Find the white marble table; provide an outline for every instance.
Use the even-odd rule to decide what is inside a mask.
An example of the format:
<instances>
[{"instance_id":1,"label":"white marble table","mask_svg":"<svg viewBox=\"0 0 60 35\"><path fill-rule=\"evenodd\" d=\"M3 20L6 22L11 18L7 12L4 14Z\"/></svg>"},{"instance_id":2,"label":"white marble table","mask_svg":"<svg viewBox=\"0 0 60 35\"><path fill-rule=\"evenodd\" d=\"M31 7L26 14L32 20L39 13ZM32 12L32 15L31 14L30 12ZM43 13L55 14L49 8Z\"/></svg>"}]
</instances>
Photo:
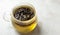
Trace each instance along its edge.
<instances>
[{"instance_id":1,"label":"white marble table","mask_svg":"<svg viewBox=\"0 0 60 35\"><path fill-rule=\"evenodd\" d=\"M36 9L36 11L38 19L38 25L36 29L31 33L27 34L23 34L26 35L60 35L60 0L0 0L0 35L24 35L22 34L21 34L16 31L15 30L12 25L10 21L9 20L10 20L9 16L10 18L9 13L12 12L12 9L15 8L13 7L18 5L22 2L26 2L32 4ZM7 19L7 20L6 19L5 21L3 17L7 17L8 18L4 18ZM10 22L8 22L6 21L8 20ZM7 13L7 16L6 15Z\"/></svg>"}]
</instances>

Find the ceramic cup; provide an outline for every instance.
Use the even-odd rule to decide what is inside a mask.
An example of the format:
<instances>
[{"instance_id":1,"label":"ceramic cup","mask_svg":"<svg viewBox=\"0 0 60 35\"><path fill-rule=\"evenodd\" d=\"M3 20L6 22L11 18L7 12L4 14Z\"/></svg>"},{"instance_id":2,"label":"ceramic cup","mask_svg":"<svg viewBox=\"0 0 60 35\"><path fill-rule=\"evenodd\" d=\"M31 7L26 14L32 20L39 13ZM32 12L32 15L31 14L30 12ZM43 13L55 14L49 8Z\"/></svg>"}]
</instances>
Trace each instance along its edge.
<instances>
[{"instance_id":1,"label":"ceramic cup","mask_svg":"<svg viewBox=\"0 0 60 35\"><path fill-rule=\"evenodd\" d=\"M34 6L30 4L22 4L22 5L14 7L12 12L11 15L11 19L12 23L16 30L22 33L26 33L30 32L35 29L35 28L37 24L36 12ZM15 14L17 9L21 7L29 7L32 11L34 13L34 17L28 20L24 21L19 20L14 17L14 13Z\"/></svg>"}]
</instances>

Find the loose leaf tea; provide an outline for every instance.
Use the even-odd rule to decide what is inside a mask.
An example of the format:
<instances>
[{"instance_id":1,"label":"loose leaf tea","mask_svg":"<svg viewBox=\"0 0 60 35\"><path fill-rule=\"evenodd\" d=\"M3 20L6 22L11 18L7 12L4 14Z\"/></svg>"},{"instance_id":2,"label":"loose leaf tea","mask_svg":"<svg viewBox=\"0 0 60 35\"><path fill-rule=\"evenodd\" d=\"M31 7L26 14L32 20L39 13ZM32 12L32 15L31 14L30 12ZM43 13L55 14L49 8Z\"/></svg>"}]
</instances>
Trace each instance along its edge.
<instances>
[{"instance_id":1,"label":"loose leaf tea","mask_svg":"<svg viewBox=\"0 0 60 35\"><path fill-rule=\"evenodd\" d=\"M30 8L26 7L22 7L18 9L17 9L14 15L15 18L22 21L25 21L30 19L33 18L34 14L34 12L32 12L32 10Z\"/></svg>"}]
</instances>

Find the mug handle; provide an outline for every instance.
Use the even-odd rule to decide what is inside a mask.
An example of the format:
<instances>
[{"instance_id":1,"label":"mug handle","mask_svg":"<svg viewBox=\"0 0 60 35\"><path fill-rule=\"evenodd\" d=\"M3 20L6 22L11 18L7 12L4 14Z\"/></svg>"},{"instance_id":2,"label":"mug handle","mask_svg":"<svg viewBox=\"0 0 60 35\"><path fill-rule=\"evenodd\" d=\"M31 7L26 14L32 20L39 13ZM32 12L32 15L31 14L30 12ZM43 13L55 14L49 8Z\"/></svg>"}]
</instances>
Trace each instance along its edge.
<instances>
[{"instance_id":1,"label":"mug handle","mask_svg":"<svg viewBox=\"0 0 60 35\"><path fill-rule=\"evenodd\" d=\"M10 22L11 16L10 12L4 12L3 16L3 20L7 22Z\"/></svg>"}]
</instances>

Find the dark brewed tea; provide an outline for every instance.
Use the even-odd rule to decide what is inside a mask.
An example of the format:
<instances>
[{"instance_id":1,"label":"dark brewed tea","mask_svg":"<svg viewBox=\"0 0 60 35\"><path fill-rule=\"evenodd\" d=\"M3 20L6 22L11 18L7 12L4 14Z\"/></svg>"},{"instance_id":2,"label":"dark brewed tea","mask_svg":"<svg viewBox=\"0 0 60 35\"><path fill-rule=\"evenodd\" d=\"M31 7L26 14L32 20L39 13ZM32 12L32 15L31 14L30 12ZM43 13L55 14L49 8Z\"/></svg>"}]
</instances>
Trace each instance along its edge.
<instances>
[{"instance_id":1,"label":"dark brewed tea","mask_svg":"<svg viewBox=\"0 0 60 35\"><path fill-rule=\"evenodd\" d=\"M34 17L34 12L32 12L32 10L28 7L20 7L22 8L18 8L15 13L14 16L15 18L19 20L24 21L28 20Z\"/></svg>"}]
</instances>

